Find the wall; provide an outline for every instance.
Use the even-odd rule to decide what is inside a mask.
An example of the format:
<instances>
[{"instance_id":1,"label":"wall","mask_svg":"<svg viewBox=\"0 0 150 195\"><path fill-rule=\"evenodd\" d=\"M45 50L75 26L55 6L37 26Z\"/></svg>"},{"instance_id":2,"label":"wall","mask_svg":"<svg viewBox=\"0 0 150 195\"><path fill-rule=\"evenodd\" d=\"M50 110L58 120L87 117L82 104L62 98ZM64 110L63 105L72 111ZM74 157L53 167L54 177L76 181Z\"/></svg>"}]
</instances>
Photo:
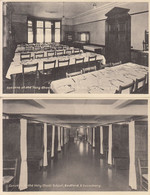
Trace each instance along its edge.
<instances>
[{"instance_id":1,"label":"wall","mask_svg":"<svg viewBox=\"0 0 150 195\"><path fill-rule=\"evenodd\" d=\"M24 16L18 15L13 15L12 20L12 25L14 29L15 33L15 41L18 45L18 43L23 43L27 42L27 31L28 33L27 28L27 16L22 15Z\"/></svg>"},{"instance_id":2,"label":"wall","mask_svg":"<svg viewBox=\"0 0 150 195\"><path fill-rule=\"evenodd\" d=\"M3 119L3 158L18 158L20 155L20 120L18 119Z\"/></svg>"},{"instance_id":3,"label":"wall","mask_svg":"<svg viewBox=\"0 0 150 195\"><path fill-rule=\"evenodd\" d=\"M75 25L74 28L74 30L76 33L77 36L77 32L82 32L83 30L83 32L87 31L90 32L90 43L95 44L105 45L105 21L97 21L99 22L95 22L84 24Z\"/></svg>"},{"instance_id":4,"label":"wall","mask_svg":"<svg viewBox=\"0 0 150 195\"><path fill-rule=\"evenodd\" d=\"M135 160L136 168L136 172L138 188L139 190L139 176L140 178L139 174L138 161L137 163L138 159L138 158L143 159L148 159L148 125L147 121L136 121L135 124L135 156L136 162Z\"/></svg>"},{"instance_id":5,"label":"wall","mask_svg":"<svg viewBox=\"0 0 150 195\"><path fill-rule=\"evenodd\" d=\"M129 14L131 14L131 45L134 49L138 49L141 50L143 49L142 42L144 39L144 31L149 29L148 28L148 13L143 13L136 15L132 15L134 13L146 11L148 10L148 3L114 3L102 10L97 9L97 11L85 14L80 15L73 19L74 29L75 32L88 31L90 32L90 43L95 44L105 45L105 18L106 20L105 14L109 11L114 7L116 6L130 9Z\"/></svg>"}]
</instances>

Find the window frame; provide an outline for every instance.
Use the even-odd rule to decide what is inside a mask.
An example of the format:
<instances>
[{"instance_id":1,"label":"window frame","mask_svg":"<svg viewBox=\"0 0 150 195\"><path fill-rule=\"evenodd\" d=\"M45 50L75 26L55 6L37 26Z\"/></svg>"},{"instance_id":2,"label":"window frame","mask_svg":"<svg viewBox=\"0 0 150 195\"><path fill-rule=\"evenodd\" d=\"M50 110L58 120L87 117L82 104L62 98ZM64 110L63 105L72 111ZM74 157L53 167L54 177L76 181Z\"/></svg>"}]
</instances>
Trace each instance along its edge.
<instances>
[{"instance_id":1,"label":"window frame","mask_svg":"<svg viewBox=\"0 0 150 195\"><path fill-rule=\"evenodd\" d=\"M32 21L33 35L33 43L40 43L38 42L37 42L37 21L43 21L43 43L47 43L45 41L45 31L46 29L50 29L50 28L46 27L45 26L45 22L51 22L52 25L51 25L51 42L55 42L55 22L60 22L60 43L62 40L62 35L61 37L62 27L62 20L60 19L54 19L42 18L28 17L27 20L27 33L28 31L28 21ZM27 34L27 43L28 41L28 32ZM40 27L38 27L38 28L42 28ZM57 27L56 29L58 29Z\"/></svg>"}]
</instances>

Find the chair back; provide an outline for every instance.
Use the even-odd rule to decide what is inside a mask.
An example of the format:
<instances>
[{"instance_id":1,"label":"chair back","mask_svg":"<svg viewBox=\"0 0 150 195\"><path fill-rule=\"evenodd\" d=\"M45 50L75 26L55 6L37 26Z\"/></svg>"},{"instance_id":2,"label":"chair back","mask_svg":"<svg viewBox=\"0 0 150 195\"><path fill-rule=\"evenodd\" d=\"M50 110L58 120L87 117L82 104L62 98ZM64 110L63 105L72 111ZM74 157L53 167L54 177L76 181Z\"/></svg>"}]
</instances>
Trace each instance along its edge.
<instances>
[{"instance_id":1,"label":"chair back","mask_svg":"<svg viewBox=\"0 0 150 195\"><path fill-rule=\"evenodd\" d=\"M39 59L44 58L44 52L39 52L41 53L35 53L35 59Z\"/></svg>"},{"instance_id":2,"label":"chair back","mask_svg":"<svg viewBox=\"0 0 150 195\"><path fill-rule=\"evenodd\" d=\"M145 75L145 76L139 79L136 79L135 88L135 93L140 90L140 91L144 89L146 84L147 79L147 75Z\"/></svg>"},{"instance_id":3,"label":"chair back","mask_svg":"<svg viewBox=\"0 0 150 195\"><path fill-rule=\"evenodd\" d=\"M66 78L67 78L80 75L82 74L82 69L81 71L69 73L66 72Z\"/></svg>"},{"instance_id":4,"label":"chair back","mask_svg":"<svg viewBox=\"0 0 150 195\"><path fill-rule=\"evenodd\" d=\"M41 47L39 46L35 46L34 49L34 51L40 51L41 49Z\"/></svg>"},{"instance_id":5,"label":"chair back","mask_svg":"<svg viewBox=\"0 0 150 195\"><path fill-rule=\"evenodd\" d=\"M70 60L70 59L66 60L58 60L58 67L63 66L69 66Z\"/></svg>"},{"instance_id":6,"label":"chair back","mask_svg":"<svg viewBox=\"0 0 150 195\"><path fill-rule=\"evenodd\" d=\"M125 94L129 94L133 93L135 84L135 81L133 81L133 82L127 85L121 86L120 86L118 91L115 93Z\"/></svg>"},{"instance_id":7,"label":"chair back","mask_svg":"<svg viewBox=\"0 0 150 195\"><path fill-rule=\"evenodd\" d=\"M44 51L50 50L50 47L46 46L48 47L44 47Z\"/></svg>"},{"instance_id":8,"label":"chair back","mask_svg":"<svg viewBox=\"0 0 150 195\"><path fill-rule=\"evenodd\" d=\"M64 50L56 50L56 56L63 56L64 54Z\"/></svg>"},{"instance_id":9,"label":"chair back","mask_svg":"<svg viewBox=\"0 0 150 195\"><path fill-rule=\"evenodd\" d=\"M34 50L34 47L33 47L29 45L27 46L25 46L25 51L30 52Z\"/></svg>"},{"instance_id":10,"label":"chair back","mask_svg":"<svg viewBox=\"0 0 150 195\"><path fill-rule=\"evenodd\" d=\"M3 186L7 187L6 186L6 184L8 189L9 187L8 185L13 182L14 185L16 181L17 170L17 166L18 160L16 159L4 159L3 162ZM8 190L7 188L6 192Z\"/></svg>"},{"instance_id":11,"label":"chair back","mask_svg":"<svg viewBox=\"0 0 150 195\"><path fill-rule=\"evenodd\" d=\"M81 54L80 49L76 48L73 50L73 54L80 54L80 52Z\"/></svg>"},{"instance_id":12,"label":"chair back","mask_svg":"<svg viewBox=\"0 0 150 195\"><path fill-rule=\"evenodd\" d=\"M94 67L90 67L84 68L82 69L83 73L91 72L92 71L96 71L96 66L92 66Z\"/></svg>"},{"instance_id":13,"label":"chair back","mask_svg":"<svg viewBox=\"0 0 150 195\"><path fill-rule=\"evenodd\" d=\"M75 64L80 63L84 63L84 57L82 58L76 58L75 60Z\"/></svg>"},{"instance_id":14,"label":"chair back","mask_svg":"<svg viewBox=\"0 0 150 195\"><path fill-rule=\"evenodd\" d=\"M43 73L46 73L44 74L48 73L49 70L56 67L56 60L52 61L44 61L43 64Z\"/></svg>"},{"instance_id":15,"label":"chair back","mask_svg":"<svg viewBox=\"0 0 150 195\"><path fill-rule=\"evenodd\" d=\"M20 53L20 58L21 62L23 60L31 60L32 59L31 54L32 53Z\"/></svg>"},{"instance_id":16,"label":"chair back","mask_svg":"<svg viewBox=\"0 0 150 195\"><path fill-rule=\"evenodd\" d=\"M54 57L55 55L55 51L53 50L51 51L47 51L47 57Z\"/></svg>"},{"instance_id":17,"label":"chair back","mask_svg":"<svg viewBox=\"0 0 150 195\"><path fill-rule=\"evenodd\" d=\"M23 63L22 68L23 82L23 86L25 86L25 75L26 75L30 74L32 77L32 80L34 78L34 85L36 85L37 76L38 72L38 63L34 63L36 64L28 64L24 65ZM35 79L33 76L33 75L35 75Z\"/></svg>"},{"instance_id":18,"label":"chair back","mask_svg":"<svg viewBox=\"0 0 150 195\"><path fill-rule=\"evenodd\" d=\"M97 56L96 55L94 56L89 56L89 61L96 61Z\"/></svg>"},{"instance_id":19,"label":"chair back","mask_svg":"<svg viewBox=\"0 0 150 195\"><path fill-rule=\"evenodd\" d=\"M71 49L67 49L65 52L66 55L71 55L72 54L72 50Z\"/></svg>"},{"instance_id":20,"label":"chair back","mask_svg":"<svg viewBox=\"0 0 150 195\"><path fill-rule=\"evenodd\" d=\"M56 46L56 50L62 50L63 48L63 46Z\"/></svg>"}]
</instances>

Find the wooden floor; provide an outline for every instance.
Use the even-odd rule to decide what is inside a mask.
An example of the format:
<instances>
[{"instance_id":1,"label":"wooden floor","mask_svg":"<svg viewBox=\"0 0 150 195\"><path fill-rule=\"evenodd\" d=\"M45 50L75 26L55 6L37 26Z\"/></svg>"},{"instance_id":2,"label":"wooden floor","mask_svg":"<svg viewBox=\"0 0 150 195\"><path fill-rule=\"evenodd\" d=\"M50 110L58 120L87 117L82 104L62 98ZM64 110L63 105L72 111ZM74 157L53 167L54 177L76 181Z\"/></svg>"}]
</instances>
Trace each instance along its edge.
<instances>
[{"instance_id":1,"label":"wooden floor","mask_svg":"<svg viewBox=\"0 0 150 195\"><path fill-rule=\"evenodd\" d=\"M115 170L114 168L110 168L107 163L106 159L100 158L99 154L95 154L95 149L92 149L90 145L86 142L80 141L75 142L71 142L65 145L64 149L60 152L58 154L53 160L49 160L49 167L45 170L38 170L36 166L33 165L28 167L29 169L29 185L27 191L129 191L130 189L128 186L128 170Z\"/></svg>"}]
</instances>

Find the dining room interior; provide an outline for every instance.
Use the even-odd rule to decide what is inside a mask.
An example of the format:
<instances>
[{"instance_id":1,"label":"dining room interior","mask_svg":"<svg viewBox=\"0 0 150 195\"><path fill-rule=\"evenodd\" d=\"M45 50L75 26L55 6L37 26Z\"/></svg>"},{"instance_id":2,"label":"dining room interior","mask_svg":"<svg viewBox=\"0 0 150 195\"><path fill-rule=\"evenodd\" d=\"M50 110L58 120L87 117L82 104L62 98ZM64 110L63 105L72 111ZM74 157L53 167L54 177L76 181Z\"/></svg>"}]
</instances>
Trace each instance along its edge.
<instances>
[{"instance_id":1,"label":"dining room interior","mask_svg":"<svg viewBox=\"0 0 150 195\"><path fill-rule=\"evenodd\" d=\"M5 1L2 3L3 13L3 78L3 94L24 93L72 94L123 94L148 94L148 60L149 40L148 17L149 11L148 2L71 2L67 1L53 2L21 2Z\"/></svg>"},{"instance_id":2,"label":"dining room interior","mask_svg":"<svg viewBox=\"0 0 150 195\"><path fill-rule=\"evenodd\" d=\"M148 100L144 99L88 99L27 99L3 99L3 181L3 191L21 191L113 191L148 191Z\"/></svg>"}]
</instances>

